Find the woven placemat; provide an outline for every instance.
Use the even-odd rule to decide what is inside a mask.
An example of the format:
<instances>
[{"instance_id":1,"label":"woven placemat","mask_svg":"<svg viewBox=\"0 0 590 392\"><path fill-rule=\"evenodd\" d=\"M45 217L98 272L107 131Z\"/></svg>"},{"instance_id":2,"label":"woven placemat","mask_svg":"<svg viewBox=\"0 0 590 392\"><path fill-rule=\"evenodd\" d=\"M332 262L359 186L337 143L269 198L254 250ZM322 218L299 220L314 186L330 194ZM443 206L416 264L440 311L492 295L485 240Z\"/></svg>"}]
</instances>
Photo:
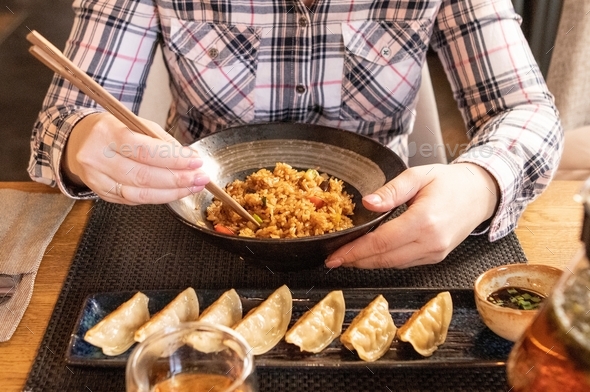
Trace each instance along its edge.
<instances>
[{"instance_id":1,"label":"woven placemat","mask_svg":"<svg viewBox=\"0 0 590 392\"><path fill-rule=\"evenodd\" d=\"M63 287L27 381L25 391L124 391L124 370L66 366L64 358L70 336L85 297L96 292L139 290L182 289L191 286L197 289L256 288L276 288L285 283L292 288L412 287L472 287L474 280L482 272L495 266L527 260L514 234L490 244L484 236L471 236L442 262L436 265L399 270L318 269L299 272L282 273L250 266L238 258L201 240L193 230L174 219L163 206L143 206L131 207L98 201L94 206L92 214ZM423 370L401 369L362 372L314 370L306 371L257 369L261 392L282 390L303 391L329 391L346 390L355 391L456 390L506 390L505 372L503 368L466 368L452 370L444 369Z\"/></svg>"}]
</instances>

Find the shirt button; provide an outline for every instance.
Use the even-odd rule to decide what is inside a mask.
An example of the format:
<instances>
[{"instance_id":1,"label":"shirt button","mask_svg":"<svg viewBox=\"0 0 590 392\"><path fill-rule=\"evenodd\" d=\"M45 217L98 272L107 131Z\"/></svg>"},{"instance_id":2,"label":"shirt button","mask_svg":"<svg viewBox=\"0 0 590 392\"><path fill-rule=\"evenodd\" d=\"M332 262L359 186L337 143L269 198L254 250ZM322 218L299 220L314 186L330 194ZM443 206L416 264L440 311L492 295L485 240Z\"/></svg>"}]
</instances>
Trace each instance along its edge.
<instances>
[{"instance_id":1,"label":"shirt button","mask_svg":"<svg viewBox=\"0 0 590 392\"><path fill-rule=\"evenodd\" d=\"M300 84L296 86L296 92L300 94L303 94L306 90L305 86L304 86Z\"/></svg>"},{"instance_id":2,"label":"shirt button","mask_svg":"<svg viewBox=\"0 0 590 392\"><path fill-rule=\"evenodd\" d=\"M207 52L208 56L212 59L214 59L219 55L219 51L215 48L211 48L207 50Z\"/></svg>"},{"instance_id":3,"label":"shirt button","mask_svg":"<svg viewBox=\"0 0 590 392\"><path fill-rule=\"evenodd\" d=\"M390 56L391 56L391 49L388 47L383 47L381 50L381 55L386 58Z\"/></svg>"},{"instance_id":4,"label":"shirt button","mask_svg":"<svg viewBox=\"0 0 590 392\"><path fill-rule=\"evenodd\" d=\"M308 23L307 19L305 17L301 17L298 22L300 27L307 27Z\"/></svg>"}]
</instances>

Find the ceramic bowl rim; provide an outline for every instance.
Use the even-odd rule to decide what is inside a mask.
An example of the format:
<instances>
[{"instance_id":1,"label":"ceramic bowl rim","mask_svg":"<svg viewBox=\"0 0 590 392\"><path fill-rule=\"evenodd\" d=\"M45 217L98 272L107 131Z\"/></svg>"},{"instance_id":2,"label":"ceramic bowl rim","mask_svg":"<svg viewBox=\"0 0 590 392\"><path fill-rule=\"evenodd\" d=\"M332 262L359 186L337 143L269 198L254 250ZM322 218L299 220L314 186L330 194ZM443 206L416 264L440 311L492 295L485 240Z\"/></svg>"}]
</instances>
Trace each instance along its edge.
<instances>
[{"instance_id":1,"label":"ceramic bowl rim","mask_svg":"<svg viewBox=\"0 0 590 392\"><path fill-rule=\"evenodd\" d=\"M346 229L324 234L295 238L263 238L235 236L218 233L213 229L195 224L176 212L170 205L172 203L165 203L164 205L172 215L190 227L195 229L201 233L222 239L237 239L246 243L269 243L276 244L280 242L287 242L291 244L295 244L312 242L320 240L327 240L367 229L365 234L375 229L394 212L399 209L401 205L394 207L388 211L380 212L375 212L377 215L369 221ZM306 127L313 126L329 129L334 132L350 134L350 136L364 139L378 148L391 154L391 159L397 161L406 171L408 166L398 154L386 146L367 136L339 128L316 124L307 124L298 124ZM281 124L282 123L264 122L263 123L249 124L227 128L207 136L194 142L197 143L206 138L212 136L225 132L234 132L238 129L245 126L264 126ZM391 180L386 178L386 183ZM293 139L296 140L305 140L303 139ZM336 143L332 145L338 146Z\"/></svg>"}]
</instances>

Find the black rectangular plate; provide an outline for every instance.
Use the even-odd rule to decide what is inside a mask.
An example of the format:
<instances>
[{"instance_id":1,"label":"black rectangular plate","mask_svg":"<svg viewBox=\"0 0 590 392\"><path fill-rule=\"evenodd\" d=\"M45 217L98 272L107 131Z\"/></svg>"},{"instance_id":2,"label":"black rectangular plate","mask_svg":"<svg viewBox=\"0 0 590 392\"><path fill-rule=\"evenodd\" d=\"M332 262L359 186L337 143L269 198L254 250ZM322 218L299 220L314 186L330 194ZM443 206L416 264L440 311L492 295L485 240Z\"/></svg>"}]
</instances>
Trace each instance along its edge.
<instances>
[{"instance_id":1,"label":"black rectangular plate","mask_svg":"<svg viewBox=\"0 0 590 392\"><path fill-rule=\"evenodd\" d=\"M380 293L386 298L395 324L398 328L417 310L441 291L450 291L453 301L453 316L446 341L429 357L423 357L415 352L409 343L394 340L389 351L380 359L371 363L360 360L358 356L347 349L336 339L319 354L300 352L298 347L287 343L283 340L271 350L255 359L256 366L270 368L306 368L310 367L343 368L450 367L492 367L503 366L512 347L512 343L497 336L483 324L475 306L473 291L466 289L383 289L343 289L346 307L343 331L347 328L354 317ZM101 367L124 367L133 347L119 356L110 357L103 354L101 349L83 341L86 331L132 296L135 292L112 292L94 294L87 297L73 331L66 354L67 364ZM309 309L323 298L331 290L323 289L312 289L307 292L303 290L293 290L293 313L290 326ZM273 290L238 289L245 314L271 294ZM152 315L162 308L181 291L162 290L158 291L143 291L150 298L149 309ZM225 290L197 290L201 311L215 301Z\"/></svg>"}]
</instances>

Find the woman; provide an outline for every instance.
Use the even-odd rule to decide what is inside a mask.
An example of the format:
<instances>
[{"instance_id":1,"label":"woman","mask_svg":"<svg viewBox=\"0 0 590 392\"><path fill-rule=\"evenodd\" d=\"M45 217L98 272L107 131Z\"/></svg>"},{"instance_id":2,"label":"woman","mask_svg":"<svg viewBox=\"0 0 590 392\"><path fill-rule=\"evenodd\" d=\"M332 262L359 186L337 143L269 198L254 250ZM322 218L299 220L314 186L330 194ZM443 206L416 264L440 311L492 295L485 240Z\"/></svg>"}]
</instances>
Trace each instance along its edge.
<instances>
[{"instance_id":1,"label":"woman","mask_svg":"<svg viewBox=\"0 0 590 392\"><path fill-rule=\"evenodd\" d=\"M229 126L261 121L305 122L341 128L367 135L390 147L402 157L407 157L407 133L412 129L415 98L420 82L420 72L429 44L439 53L465 121L471 141L467 151L451 164L413 167L362 201L369 210L384 211L408 201L408 211L332 254L326 262L326 267L353 266L365 268L402 267L439 262L468 235L487 233L493 242L512 231L524 207L546 187L558 164L563 135L553 102L521 32L518 18L509 0L440 1L332 0L255 0L243 1L205 0L75 0L76 20L64 53L133 110L137 111L155 46L161 44L170 75L173 101L166 129L185 144ZM187 149L171 154L149 154L161 147L162 142L131 132L67 82L55 76L33 132L30 172L33 179L57 186L69 196L78 198L99 197L112 202L131 204L168 202L202 190L209 178L198 169L202 162Z\"/></svg>"}]
</instances>

